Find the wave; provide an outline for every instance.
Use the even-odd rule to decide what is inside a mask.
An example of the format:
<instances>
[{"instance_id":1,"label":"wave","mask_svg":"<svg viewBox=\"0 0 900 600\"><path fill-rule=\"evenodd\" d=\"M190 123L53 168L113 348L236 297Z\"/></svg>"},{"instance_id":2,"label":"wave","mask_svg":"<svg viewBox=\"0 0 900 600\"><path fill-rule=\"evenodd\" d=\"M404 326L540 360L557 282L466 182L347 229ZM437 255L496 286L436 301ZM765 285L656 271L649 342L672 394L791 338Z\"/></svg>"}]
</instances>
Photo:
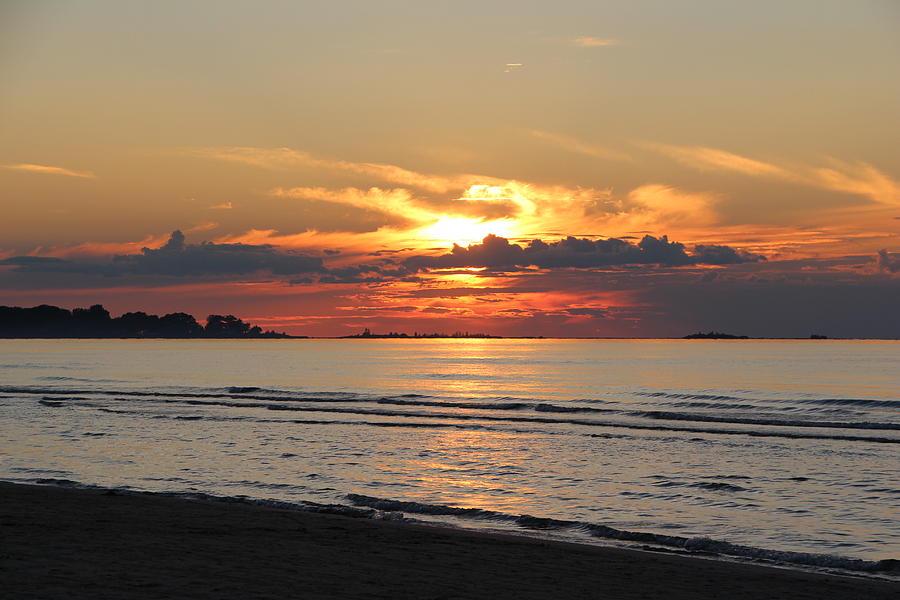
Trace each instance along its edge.
<instances>
[{"instance_id":1,"label":"wave","mask_svg":"<svg viewBox=\"0 0 900 600\"><path fill-rule=\"evenodd\" d=\"M823 398L821 399L806 399L795 401L804 404L814 404L863 407L872 408L900 408L900 400L855 399L843 398Z\"/></svg>"},{"instance_id":2,"label":"wave","mask_svg":"<svg viewBox=\"0 0 900 600\"><path fill-rule=\"evenodd\" d=\"M846 441L859 441L885 443L900 443L900 438L891 438L834 434L824 434L746 430L735 430L695 427L676 427L660 425L647 425L635 423L557 418L533 416L508 416L457 414L426 412L398 411L345 407L308 407L288 405L244 403L230 402L212 402L193 400L186 400L184 404L223 406L243 408L261 408L272 411L297 412L313 412L409 418L462 420L466 421L475 420L497 422L576 425L591 427L604 427L654 431L661 431L753 436L758 437L774 437L796 439L822 439Z\"/></svg>"},{"instance_id":3,"label":"wave","mask_svg":"<svg viewBox=\"0 0 900 600\"><path fill-rule=\"evenodd\" d=\"M530 407L537 413L611 413L659 421L673 421L738 425L750 425L807 428L900 431L900 423L841 421L820 421L721 416L665 411L628 411L583 407L566 407L543 403L448 402L336 393L296 396L248 394L230 394L218 392L177 392L114 390L93 390L0 386L0 392L26 394L43 394L42 402L49 406L58 401L86 401L71 395L105 396L114 401L127 401L134 398L193 406L215 406L295 412L315 412L409 418L494 421L516 423L555 424L657 431L671 431L800 439L821 439L886 443L900 443L900 438L892 438L834 433L814 433L752 429L733 429L627 422L534 415L502 415L440 412L432 411L405 411L355 406L334 406L334 404L370 404L465 409L486 413L493 411L520 411ZM324 405L303 407L303 403Z\"/></svg>"},{"instance_id":4,"label":"wave","mask_svg":"<svg viewBox=\"0 0 900 600\"><path fill-rule=\"evenodd\" d=\"M719 401L726 400L748 400L745 398L741 398L733 396L725 395L697 394L683 393L657 392L634 392L635 395L647 397L658 397L676 399L699 400L715 400Z\"/></svg>"},{"instance_id":5,"label":"wave","mask_svg":"<svg viewBox=\"0 0 900 600\"><path fill-rule=\"evenodd\" d=\"M755 410L761 408L755 404L737 404L718 402L705 402L693 401L691 402L682 402L662 403L666 405L675 407L698 408L722 409L733 410ZM780 410L787 410L783 408Z\"/></svg>"},{"instance_id":6,"label":"wave","mask_svg":"<svg viewBox=\"0 0 900 600\"><path fill-rule=\"evenodd\" d=\"M513 403L490 403L468 402L431 401L417 400L408 400L397 397L383 397L373 401L379 404L409 406L426 406L450 408L458 408L478 410L519 410L531 408L535 406L533 403L511 402Z\"/></svg>"},{"instance_id":7,"label":"wave","mask_svg":"<svg viewBox=\"0 0 900 600\"><path fill-rule=\"evenodd\" d=\"M38 402L44 406L53 407L64 407L70 404L69 403L60 401L42 399Z\"/></svg>"},{"instance_id":8,"label":"wave","mask_svg":"<svg viewBox=\"0 0 900 600\"><path fill-rule=\"evenodd\" d=\"M198 398L198 394L177 394L146 392L136 392L125 397L112 397L111 400L125 402L138 395L148 402L160 397L162 402L193 406L262 409L271 411L331 413L370 416L451 420L566 425L593 427L621 428L633 430L683 432L722 435L745 435L755 437L770 437L796 439L819 439L881 443L900 443L900 438L893 438L832 433L809 433L803 432L732 429L648 424L562 418L556 417L427 412L417 411L401 411L356 407L310 406L227 400L207 395ZM706 421L724 424L792 425L796 427L829 427L818 422L792 421L751 423L755 420L721 419L710 417ZM885 427L878 427L879 424L860 424L852 423L849 428L866 429L900 429L897 425L889 424ZM73 393L74 390L49 392L62 400L62 393ZM52 402L45 397L42 402ZM664 414L657 411L649 414ZM667 417L658 417L663 421ZM843 424L831 424L835 427ZM79 398L82 404L85 399ZM646 411L637 414L645 415Z\"/></svg>"},{"instance_id":9,"label":"wave","mask_svg":"<svg viewBox=\"0 0 900 600\"><path fill-rule=\"evenodd\" d=\"M850 422L789 420L779 419L747 417L736 417L730 416L722 417L692 413L682 413L666 411L636 411L631 414L653 419L742 424L794 427L812 427L854 429L895 430L900 431L900 423L866 422Z\"/></svg>"},{"instance_id":10,"label":"wave","mask_svg":"<svg viewBox=\"0 0 900 600\"><path fill-rule=\"evenodd\" d=\"M43 485L106 490L106 494L135 494L182 498L205 501L255 505L286 510L342 515L347 517L396 521L416 521L405 517L404 513L439 516L451 516L468 519L509 523L533 531L566 530L586 534L596 538L651 544L658 547L671 548L697 555L714 555L776 562L786 564L831 568L870 573L900 573L900 561L893 559L872 561L825 554L775 550L737 544L705 537L691 537L627 530L596 523L541 517L524 514L518 515L477 508L462 508L445 505L385 499L357 494L345 495L351 505L319 503L305 500L292 502L243 496L221 496L198 491L180 492L156 492L135 490L127 486L109 488L61 478L35 478L27 481Z\"/></svg>"},{"instance_id":11,"label":"wave","mask_svg":"<svg viewBox=\"0 0 900 600\"><path fill-rule=\"evenodd\" d=\"M538 412L573 413L615 413L659 419L767 425L782 425L794 427L828 427L900 430L900 424L788 420L760 418L746 418L666 411L630 411L614 408L597 408L577 405L563 406L544 402L512 401L456 401L426 400L429 396L418 394L405 394L394 396L375 396L342 392L307 392L299 395L295 392L262 388L253 386L224 388L220 391L179 391L175 392L95 389L91 390L30 387L0 386L0 393L13 394L71 394L112 396L178 398L242 399L267 401L319 403L371 403L407 406L440 407L477 410L532 410ZM873 408L900 407L900 401L867 399L801 399L796 403L868 407ZM752 410L762 408L754 404L732 404L717 402L683 402L670 405L697 408ZM703 399L740 399L729 396L698 394L676 394L661 392L639 392L638 395L657 397ZM54 380L87 382L92 380L54 376ZM604 403L609 401L584 399L577 402ZM102 383L115 380L95 380Z\"/></svg>"},{"instance_id":12,"label":"wave","mask_svg":"<svg viewBox=\"0 0 900 600\"><path fill-rule=\"evenodd\" d=\"M665 534L624 530L601 524L526 515L518 515L477 508L463 508L444 505L386 499L356 494L347 494L347 498L354 506L363 506L383 511L454 517L512 523L527 529L538 530L570 530L583 532L594 537L631 542L647 543L697 553L709 553L733 557L759 559L791 564L844 569L853 571L874 572L895 571L900 570L898 561L890 559L871 561L824 554L774 550L734 544L705 537L686 537Z\"/></svg>"},{"instance_id":13,"label":"wave","mask_svg":"<svg viewBox=\"0 0 900 600\"><path fill-rule=\"evenodd\" d=\"M45 381L59 381L66 382L64 381L87 383L121 383L123 380L109 379L95 379L74 377L62 376L43 376L35 378L36 380Z\"/></svg>"},{"instance_id":14,"label":"wave","mask_svg":"<svg viewBox=\"0 0 900 600\"><path fill-rule=\"evenodd\" d=\"M788 402L798 404L813 404L847 406L875 408L900 408L900 400L853 398L797 398L777 400L765 399L758 399L725 395L683 393L667 392L634 392L635 395L647 397L681 400L701 400L722 401L731 400L745 402L762 402L766 403L777 402ZM733 405L725 404L711 405L711 407L732 408L758 408L758 405L752 404ZM704 407L704 404L697 404L698 407Z\"/></svg>"},{"instance_id":15,"label":"wave","mask_svg":"<svg viewBox=\"0 0 900 600\"><path fill-rule=\"evenodd\" d=\"M750 491L749 488L723 482L686 482L678 481L662 480L653 485L661 487L684 487L705 489L710 491L737 492Z\"/></svg>"},{"instance_id":16,"label":"wave","mask_svg":"<svg viewBox=\"0 0 900 600\"><path fill-rule=\"evenodd\" d=\"M394 428L446 429L473 431L485 431L502 433L547 434L544 430L521 428L501 428L471 423L450 423L428 422L393 421L336 420L332 419L249 419L245 417L229 417L192 415L188 416L180 415L152 415L153 419L184 420L207 420L217 422L230 422L251 420L256 423L264 424L268 423L277 424L362 426ZM634 436L609 434L586 434L587 437L593 437L615 439L630 439ZM133 411L99 408L103 412L114 414L133 415Z\"/></svg>"}]
</instances>

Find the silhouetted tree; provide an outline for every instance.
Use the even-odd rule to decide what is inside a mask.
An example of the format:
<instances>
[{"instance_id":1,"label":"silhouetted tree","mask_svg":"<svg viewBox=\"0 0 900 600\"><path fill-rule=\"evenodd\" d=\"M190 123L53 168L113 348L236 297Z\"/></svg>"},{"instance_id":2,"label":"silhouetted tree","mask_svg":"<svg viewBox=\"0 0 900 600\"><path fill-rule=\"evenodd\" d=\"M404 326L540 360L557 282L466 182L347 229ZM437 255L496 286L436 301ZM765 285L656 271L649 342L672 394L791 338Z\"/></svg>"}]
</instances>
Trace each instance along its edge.
<instances>
[{"instance_id":1,"label":"silhouetted tree","mask_svg":"<svg viewBox=\"0 0 900 600\"><path fill-rule=\"evenodd\" d=\"M159 317L156 315L149 315L143 312L128 312L113 320L113 329L119 337L153 337L155 332L159 327Z\"/></svg>"},{"instance_id":2,"label":"silhouetted tree","mask_svg":"<svg viewBox=\"0 0 900 600\"><path fill-rule=\"evenodd\" d=\"M71 311L53 306L44 305L28 308L0 306L0 338L62 338L66 337L87 338L199 338L203 337L224 338L283 338L291 336L273 331L265 331L234 316L209 315L205 328L198 323L192 315L181 312L167 314L162 317L141 312L128 312L112 320L106 308L99 304L86 308L77 308Z\"/></svg>"},{"instance_id":3,"label":"silhouetted tree","mask_svg":"<svg viewBox=\"0 0 900 600\"><path fill-rule=\"evenodd\" d=\"M178 338L199 337L203 335L204 330L191 314L180 312L163 315L159 320L158 327L154 333L154 337L167 337Z\"/></svg>"},{"instance_id":4,"label":"silhouetted tree","mask_svg":"<svg viewBox=\"0 0 900 600\"><path fill-rule=\"evenodd\" d=\"M44 337L50 335L61 337L66 334L71 318L71 312L65 309L48 305L41 305L31 308L9 307L0 307L0 336L7 337Z\"/></svg>"},{"instance_id":5,"label":"silhouetted tree","mask_svg":"<svg viewBox=\"0 0 900 600\"><path fill-rule=\"evenodd\" d=\"M247 337L250 331L251 326L233 315L221 316L223 315L208 315L205 330L206 337L219 338L226 338Z\"/></svg>"},{"instance_id":6,"label":"silhouetted tree","mask_svg":"<svg viewBox=\"0 0 900 600\"><path fill-rule=\"evenodd\" d=\"M110 335L112 331L112 324L109 312L102 305L96 304L87 309L80 308L76 308L72 310L68 335L75 337L106 337Z\"/></svg>"}]
</instances>

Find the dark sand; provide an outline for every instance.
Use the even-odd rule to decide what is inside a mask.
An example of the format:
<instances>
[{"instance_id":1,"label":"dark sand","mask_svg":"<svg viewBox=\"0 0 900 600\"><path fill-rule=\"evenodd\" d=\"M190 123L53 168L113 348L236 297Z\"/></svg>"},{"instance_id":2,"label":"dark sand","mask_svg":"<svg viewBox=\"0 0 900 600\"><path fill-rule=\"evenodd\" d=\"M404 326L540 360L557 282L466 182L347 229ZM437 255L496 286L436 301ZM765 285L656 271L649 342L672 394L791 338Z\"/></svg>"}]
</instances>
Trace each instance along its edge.
<instances>
[{"instance_id":1,"label":"dark sand","mask_svg":"<svg viewBox=\"0 0 900 600\"><path fill-rule=\"evenodd\" d=\"M420 599L503 598L708 599L900 599L900 583L833 576L658 553L611 549L331 515L306 513L239 504L196 501L150 495L105 495L103 491L17 485L0 483L0 598L119 598L213 598L217 599L308 598L411 598Z\"/></svg>"}]
</instances>

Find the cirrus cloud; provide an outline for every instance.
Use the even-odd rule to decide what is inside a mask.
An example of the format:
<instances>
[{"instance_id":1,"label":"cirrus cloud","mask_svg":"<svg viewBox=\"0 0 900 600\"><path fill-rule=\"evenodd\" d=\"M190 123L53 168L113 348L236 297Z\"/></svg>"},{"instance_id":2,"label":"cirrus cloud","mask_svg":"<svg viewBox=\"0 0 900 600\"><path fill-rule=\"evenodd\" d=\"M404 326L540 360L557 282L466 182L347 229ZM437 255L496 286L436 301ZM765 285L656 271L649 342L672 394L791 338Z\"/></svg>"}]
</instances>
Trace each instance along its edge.
<instances>
[{"instance_id":1,"label":"cirrus cloud","mask_svg":"<svg viewBox=\"0 0 900 600\"><path fill-rule=\"evenodd\" d=\"M865 162L848 162L831 157L827 158L827 166L812 166L804 165L785 167L747 157L720 149L698 146L682 146L640 141L640 146L659 152L681 163L699 170L714 170L735 172L750 176L782 180L814 188L866 197L879 204L900 205L900 182Z\"/></svg>"},{"instance_id":2,"label":"cirrus cloud","mask_svg":"<svg viewBox=\"0 0 900 600\"><path fill-rule=\"evenodd\" d=\"M18 164L11 164L1 165L5 169L21 171L42 174L58 175L78 178L91 179L95 179L96 175L88 171L78 171L60 167L27 163L20 163Z\"/></svg>"},{"instance_id":3,"label":"cirrus cloud","mask_svg":"<svg viewBox=\"0 0 900 600\"><path fill-rule=\"evenodd\" d=\"M573 42L576 46L583 47L588 47L592 48L597 47L607 47L619 45L619 41L614 39L602 38L591 36L582 36L574 39Z\"/></svg>"}]
</instances>

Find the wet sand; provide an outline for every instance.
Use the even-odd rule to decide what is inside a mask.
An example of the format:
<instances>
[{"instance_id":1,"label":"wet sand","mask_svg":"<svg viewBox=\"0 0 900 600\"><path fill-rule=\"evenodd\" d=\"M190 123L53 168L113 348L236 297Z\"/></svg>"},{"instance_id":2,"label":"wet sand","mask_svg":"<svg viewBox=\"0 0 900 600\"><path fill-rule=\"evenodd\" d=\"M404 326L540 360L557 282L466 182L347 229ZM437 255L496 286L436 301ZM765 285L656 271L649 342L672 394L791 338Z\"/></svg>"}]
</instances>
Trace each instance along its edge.
<instances>
[{"instance_id":1,"label":"wet sand","mask_svg":"<svg viewBox=\"0 0 900 600\"><path fill-rule=\"evenodd\" d=\"M95 599L206 598L215 599L322 598L499 599L503 598L706 599L894 599L900 597L899 583L818 574L660 553L603 548L408 524L293 511L241 504L197 501L151 495L108 495L102 491L0 483L0 595L13 599Z\"/></svg>"}]
</instances>

